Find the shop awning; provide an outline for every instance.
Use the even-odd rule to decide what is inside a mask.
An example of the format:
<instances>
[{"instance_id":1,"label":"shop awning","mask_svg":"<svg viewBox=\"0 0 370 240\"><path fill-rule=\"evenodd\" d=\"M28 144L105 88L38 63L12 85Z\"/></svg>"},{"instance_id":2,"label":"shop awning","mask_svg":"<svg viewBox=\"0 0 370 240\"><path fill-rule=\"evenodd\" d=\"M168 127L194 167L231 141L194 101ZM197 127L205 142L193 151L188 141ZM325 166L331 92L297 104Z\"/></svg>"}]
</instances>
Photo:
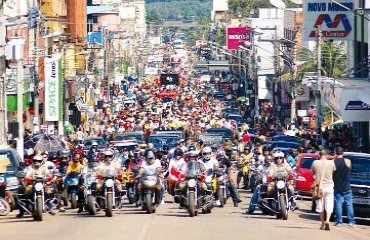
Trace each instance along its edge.
<instances>
[{"instance_id":1,"label":"shop awning","mask_svg":"<svg viewBox=\"0 0 370 240\"><path fill-rule=\"evenodd\" d=\"M323 102L333 109L336 114L341 117L344 122L370 122L370 98L369 94L370 90L370 83L368 80L358 79L344 79L339 81L341 85L337 85L333 88L332 86L324 86L323 98Z\"/></svg>"},{"instance_id":2,"label":"shop awning","mask_svg":"<svg viewBox=\"0 0 370 240\"><path fill-rule=\"evenodd\" d=\"M7 95L7 111L10 112L16 112L18 104L17 96L16 94L14 95ZM23 108L24 110L30 107L31 99L31 92L26 92L28 93L23 94Z\"/></svg>"}]
</instances>

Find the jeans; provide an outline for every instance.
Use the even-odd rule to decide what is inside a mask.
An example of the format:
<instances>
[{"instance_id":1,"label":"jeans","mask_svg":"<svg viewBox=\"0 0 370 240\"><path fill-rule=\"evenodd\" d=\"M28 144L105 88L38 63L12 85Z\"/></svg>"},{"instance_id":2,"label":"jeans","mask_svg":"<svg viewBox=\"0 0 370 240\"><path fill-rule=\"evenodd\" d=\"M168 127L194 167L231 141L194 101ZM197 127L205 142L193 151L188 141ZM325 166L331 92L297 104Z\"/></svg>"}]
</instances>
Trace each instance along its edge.
<instances>
[{"instance_id":1,"label":"jeans","mask_svg":"<svg viewBox=\"0 0 370 240\"><path fill-rule=\"evenodd\" d=\"M239 196L235 186L234 182L230 182L229 185L229 187L230 195L232 199L234 204L238 203L239 199Z\"/></svg>"},{"instance_id":2,"label":"jeans","mask_svg":"<svg viewBox=\"0 0 370 240\"><path fill-rule=\"evenodd\" d=\"M346 205L347 215L349 224L355 224L354 210L353 205L353 199L352 192L351 190L347 190L341 191L335 190L334 193L335 212L336 223L338 223L343 224L342 217L343 208L342 210L343 203L343 199L345 201Z\"/></svg>"},{"instance_id":3,"label":"jeans","mask_svg":"<svg viewBox=\"0 0 370 240\"><path fill-rule=\"evenodd\" d=\"M257 186L255 189L251 198L250 205L249 203L248 213L253 213L255 211L256 205L258 201L259 195L259 190L260 186Z\"/></svg>"}]
</instances>

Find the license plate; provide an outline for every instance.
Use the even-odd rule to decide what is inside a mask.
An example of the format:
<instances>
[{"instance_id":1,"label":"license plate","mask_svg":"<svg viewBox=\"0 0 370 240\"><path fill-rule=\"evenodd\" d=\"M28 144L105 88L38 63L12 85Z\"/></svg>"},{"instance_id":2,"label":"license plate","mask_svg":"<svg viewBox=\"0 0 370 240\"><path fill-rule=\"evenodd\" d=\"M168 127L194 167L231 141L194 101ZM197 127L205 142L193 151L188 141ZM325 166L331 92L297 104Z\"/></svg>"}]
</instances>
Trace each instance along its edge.
<instances>
[{"instance_id":1,"label":"license plate","mask_svg":"<svg viewBox=\"0 0 370 240\"><path fill-rule=\"evenodd\" d=\"M370 198L355 198L357 197L353 198L353 203L355 204L370 205Z\"/></svg>"}]
</instances>

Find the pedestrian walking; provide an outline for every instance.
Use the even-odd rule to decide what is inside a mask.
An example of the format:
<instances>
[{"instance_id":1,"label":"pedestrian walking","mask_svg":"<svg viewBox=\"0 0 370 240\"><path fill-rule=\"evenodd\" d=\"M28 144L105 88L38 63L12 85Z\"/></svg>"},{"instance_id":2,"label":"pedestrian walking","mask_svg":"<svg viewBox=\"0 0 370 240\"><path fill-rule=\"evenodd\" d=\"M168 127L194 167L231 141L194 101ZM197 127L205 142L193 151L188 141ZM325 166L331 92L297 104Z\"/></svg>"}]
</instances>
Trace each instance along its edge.
<instances>
[{"instance_id":1,"label":"pedestrian walking","mask_svg":"<svg viewBox=\"0 0 370 240\"><path fill-rule=\"evenodd\" d=\"M319 152L320 155L320 159L313 162L311 169L315 180L319 185L319 189L322 194L320 198L316 200L316 211L319 212L321 223L320 230L330 230L329 224L329 220L334 208L334 190L333 173L335 170L335 165L333 161L327 159L327 153L324 149ZM325 216L325 210L326 212L326 219Z\"/></svg>"},{"instance_id":2,"label":"pedestrian walking","mask_svg":"<svg viewBox=\"0 0 370 240\"><path fill-rule=\"evenodd\" d=\"M354 227L356 226L356 222L354 217L353 198L350 184L349 180L349 176L351 169L351 160L343 157L343 153L344 151L342 147L338 147L336 150L336 156L334 162L336 170L333 175L334 185L334 196L335 202L334 200L335 212L335 226L341 226L343 222L342 216L343 210L342 208L343 204L343 200L344 200L346 208L349 226Z\"/></svg>"}]
</instances>

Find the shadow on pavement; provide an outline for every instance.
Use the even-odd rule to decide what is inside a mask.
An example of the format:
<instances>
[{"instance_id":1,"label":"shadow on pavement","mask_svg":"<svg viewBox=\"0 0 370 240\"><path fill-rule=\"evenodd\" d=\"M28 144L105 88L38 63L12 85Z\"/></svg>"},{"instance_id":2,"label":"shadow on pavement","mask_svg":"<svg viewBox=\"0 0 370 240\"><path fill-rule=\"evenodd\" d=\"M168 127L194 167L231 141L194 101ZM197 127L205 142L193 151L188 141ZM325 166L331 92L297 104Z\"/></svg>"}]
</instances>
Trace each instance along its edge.
<instances>
[{"instance_id":1,"label":"shadow on pavement","mask_svg":"<svg viewBox=\"0 0 370 240\"><path fill-rule=\"evenodd\" d=\"M276 226L277 228L292 229L311 229L315 230L318 228L309 227L305 227L291 226Z\"/></svg>"},{"instance_id":2,"label":"shadow on pavement","mask_svg":"<svg viewBox=\"0 0 370 240\"><path fill-rule=\"evenodd\" d=\"M184 214L186 215L179 213L178 214L172 213L163 213L159 214L155 214L158 216L173 217L186 217L190 218L188 214Z\"/></svg>"},{"instance_id":3,"label":"shadow on pavement","mask_svg":"<svg viewBox=\"0 0 370 240\"><path fill-rule=\"evenodd\" d=\"M6 224L17 223L34 222L38 222L33 220L32 216L24 216L26 217L18 218L14 217L8 218L7 217L3 218L0 219L0 224Z\"/></svg>"}]
</instances>

